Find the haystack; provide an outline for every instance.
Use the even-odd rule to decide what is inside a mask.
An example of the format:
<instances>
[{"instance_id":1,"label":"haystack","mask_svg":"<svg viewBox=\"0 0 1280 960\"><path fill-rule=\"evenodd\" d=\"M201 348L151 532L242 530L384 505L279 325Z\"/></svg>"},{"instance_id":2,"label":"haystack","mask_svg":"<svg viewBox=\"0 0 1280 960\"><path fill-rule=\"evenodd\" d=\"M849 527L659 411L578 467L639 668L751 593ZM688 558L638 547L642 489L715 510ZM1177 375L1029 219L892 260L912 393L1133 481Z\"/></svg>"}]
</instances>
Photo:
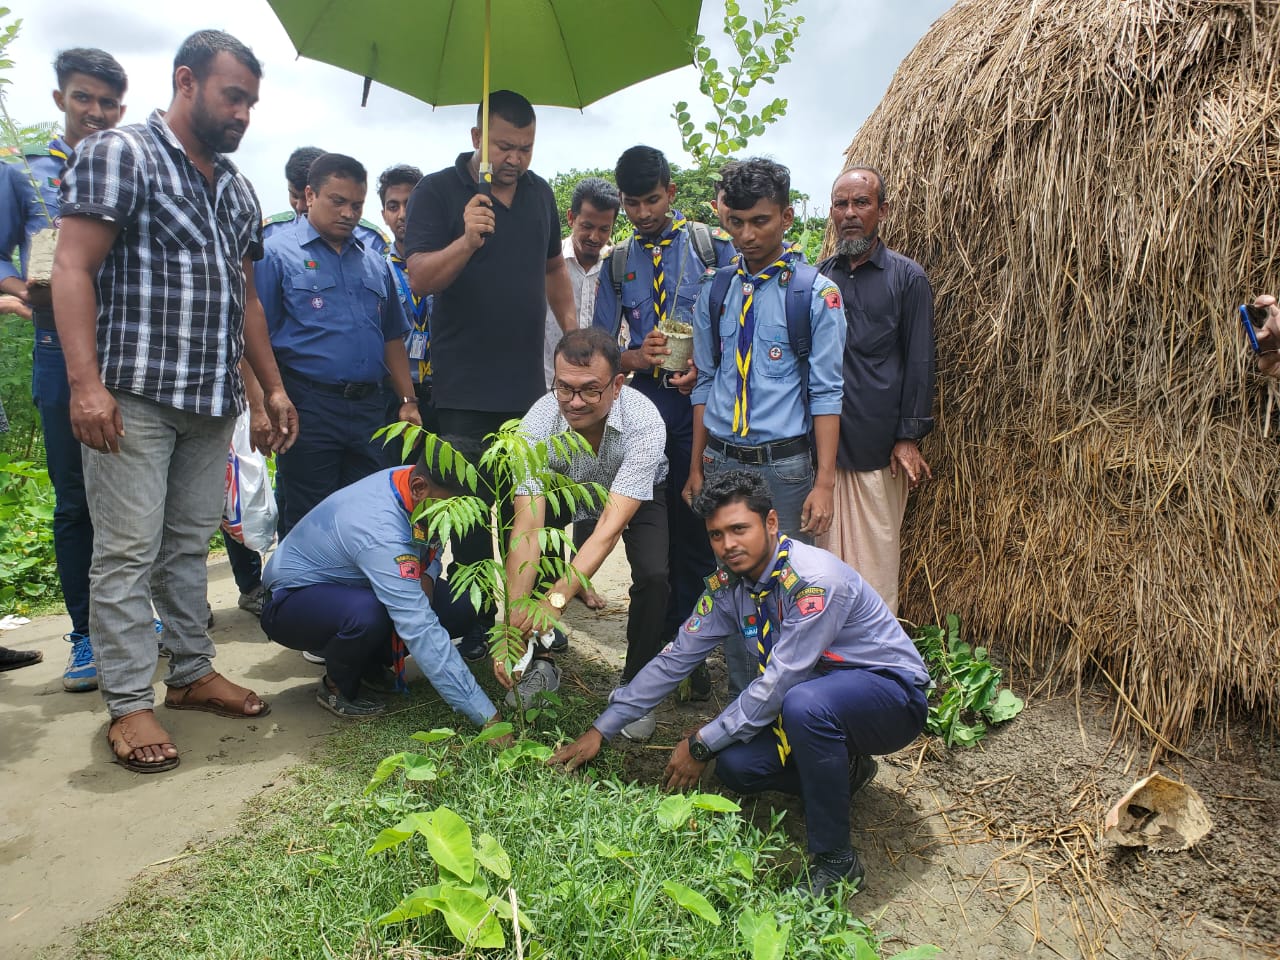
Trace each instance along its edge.
<instances>
[{"instance_id":1,"label":"haystack","mask_svg":"<svg viewBox=\"0 0 1280 960\"><path fill-rule=\"evenodd\" d=\"M1271 0L960 0L905 58L883 101L857 134L846 158L884 168L894 206L885 240L924 264L936 292L940 425L924 450L938 479L915 494L904 534L904 615L920 621L953 610L966 619L972 638L1061 678L1106 677L1119 690L1117 730L1148 733L1157 745L1184 745L1199 726L1253 710L1273 722L1280 714L1280 456L1274 388L1256 373L1243 343L1235 305L1280 283L1280 4Z\"/></svg>"}]
</instances>

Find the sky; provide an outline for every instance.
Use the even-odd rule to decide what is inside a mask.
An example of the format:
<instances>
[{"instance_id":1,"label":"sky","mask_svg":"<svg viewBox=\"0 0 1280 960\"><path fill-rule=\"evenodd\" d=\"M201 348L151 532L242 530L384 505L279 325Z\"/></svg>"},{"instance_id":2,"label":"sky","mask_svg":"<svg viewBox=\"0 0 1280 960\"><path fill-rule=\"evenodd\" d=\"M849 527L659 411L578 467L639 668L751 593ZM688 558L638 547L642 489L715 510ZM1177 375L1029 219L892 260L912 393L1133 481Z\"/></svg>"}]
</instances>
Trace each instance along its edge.
<instances>
[{"instance_id":1,"label":"sky","mask_svg":"<svg viewBox=\"0 0 1280 960\"><path fill-rule=\"evenodd\" d=\"M7 73L6 106L19 124L60 119L50 95L55 83L51 64L58 49L95 45L115 55L129 75L126 122L142 122L153 108L169 104L172 57L184 37L201 28L220 28L248 44L264 64L264 77L249 129L233 159L256 187L265 214L287 209L283 167L291 150L306 143L355 156L370 170L371 188L378 172L395 163L412 163L428 173L451 164L459 152L469 149L475 107L433 108L375 82L366 108L361 108L362 79L333 66L299 58L266 0L222 0L217 4L162 4L157 0L60 0L18 0L10 9L24 23L8 54L16 65ZM792 62L783 66L773 87L761 84L749 106L755 111L775 95L789 99L786 115L748 146L747 154L769 156L791 168L793 187L813 197L809 215L826 212L829 186L858 127L875 108L902 59L953 0L801 0L794 9L805 17ZM690 66L627 88L580 111L539 106L533 169L546 178L571 169L612 168L620 152L640 141L663 150L671 161L687 165L670 107L676 100L689 101L695 121L711 119L710 107L697 89L697 72ZM730 48L722 32L723 0L704 0L700 28L723 63ZM760 0L741 0L743 15L760 15ZM366 215L378 221L376 199L366 207Z\"/></svg>"}]
</instances>

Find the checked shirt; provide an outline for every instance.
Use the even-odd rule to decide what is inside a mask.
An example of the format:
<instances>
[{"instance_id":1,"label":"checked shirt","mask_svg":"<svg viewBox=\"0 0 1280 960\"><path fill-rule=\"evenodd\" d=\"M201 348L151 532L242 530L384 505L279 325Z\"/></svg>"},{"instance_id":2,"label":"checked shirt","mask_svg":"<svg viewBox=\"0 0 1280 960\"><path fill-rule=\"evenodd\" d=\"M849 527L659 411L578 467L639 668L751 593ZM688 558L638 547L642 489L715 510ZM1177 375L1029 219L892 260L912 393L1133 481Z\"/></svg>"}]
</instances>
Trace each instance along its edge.
<instances>
[{"instance_id":1,"label":"checked shirt","mask_svg":"<svg viewBox=\"0 0 1280 960\"><path fill-rule=\"evenodd\" d=\"M105 386L196 414L220 416L239 414L246 403L238 366L243 350L245 291L244 258L258 259L262 256L261 211L250 183L226 157L214 155L215 183L210 185L188 157L158 109L145 122L96 133L80 143L62 180L62 216L87 216L119 225L120 231L96 278L98 303L97 340L100 369Z\"/></svg>"}]
</instances>

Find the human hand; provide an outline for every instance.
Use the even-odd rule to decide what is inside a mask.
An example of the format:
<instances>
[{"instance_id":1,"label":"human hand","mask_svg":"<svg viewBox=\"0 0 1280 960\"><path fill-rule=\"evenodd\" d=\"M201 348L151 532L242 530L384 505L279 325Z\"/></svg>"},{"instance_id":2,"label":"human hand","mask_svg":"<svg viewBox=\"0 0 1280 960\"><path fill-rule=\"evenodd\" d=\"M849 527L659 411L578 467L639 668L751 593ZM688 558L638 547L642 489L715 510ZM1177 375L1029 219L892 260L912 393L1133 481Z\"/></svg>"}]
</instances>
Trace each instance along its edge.
<instances>
[{"instance_id":1,"label":"human hand","mask_svg":"<svg viewBox=\"0 0 1280 960\"><path fill-rule=\"evenodd\" d=\"M694 463L690 468L687 481L681 495L685 503L691 505L693 500L701 491L704 481L703 472L700 464Z\"/></svg>"},{"instance_id":2,"label":"human hand","mask_svg":"<svg viewBox=\"0 0 1280 960\"><path fill-rule=\"evenodd\" d=\"M1258 370L1266 376L1280 377L1280 339L1280 309L1274 296L1265 294L1255 298L1254 306L1265 308L1267 315L1262 328L1256 331L1256 337L1262 351L1258 357Z\"/></svg>"},{"instance_id":3,"label":"human hand","mask_svg":"<svg viewBox=\"0 0 1280 960\"><path fill-rule=\"evenodd\" d=\"M476 193L466 205L463 212L464 236L468 245L474 251L483 246L486 237L495 232L496 221L492 206L492 198L485 194Z\"/></svg>"},{"instance_id":4,"label":"human hand","mask_svg":"<svg viewBox=\"0 0 1280 960\"><path fill-rule=\"evenodd\" d=\"M670 353L670 349L666 346L667 340L666 335L654 327L645 338L640 347L641 354L649 367L659 366Z\"/></svg>"},{"instance_id":5,"label":"human hand","mask_svg":"<svg viewBox=\"0 0 1280 960\"><path fill-rule=\"evenodd\" d=\"M682 739L673 751L663 774L663 783L668 789L682 791L696 786L707 764L693 758L689 750L688 739Z\"/></svg>"},{"instance_id":6,"label":"human hand","mask_svg":"<svg viewBox=\"0 0 1280 960\"><path fill-rule=\"evenodd\" d=\"M251 402L249 416L250 440L252 449L265 454L270 453L274 433L271 421L264 406L255 406Z\"/></svg>"},{"instance_id":7,"label":"human hand","mask_svg":"<svg viewBox=\"0 0 1280 960\"><path fill-rule=\"evenodd\" d=\"M264 406L272 427L268 445L272 451L278 453L286 452L296 442L299 427L298 414L283 387L279 387L264 397Z\"/></svg>"},{"instance_id":8,"label":"human hand","mask_svg":"<svg viewBox=\"0 0 1280 960\"><path fill-rule=\"evenodd\" d=\"M102 453L119 453L119 437L124 436L124 426L121 414L114 398L104 385L99 381L86 387L72 388L69 406L73 434L80 443Z\"/></svg>"},{"instance_id":9,"label":"human hand","mask_svg":"<svg viewBox=\"0 0 1280 960\"><path fill-rule=\"evenodd\" d=\"M401 404L398 413L400 422L407 422L415 425L419 427L423 427L420 411L416 400L407 400Z\"/></svg>"},{"instance_id":10,"label":"human hand","mask_svg":"<svg viewBox=\"0 0 1280 960\"><path fill-rule=\"evenodd\" d=\"M677 389L680 394L687 396L691 394L698 378L698 371L691 358L687 363L687 371L680 373L673 373L669 375L669 383Z\"/></svg>"},{"instance_id":11,"label":"human hand","mask_svg":"<svg viewBox=\"0 0 1280 960\"><path fill-rule=\"evenodd\" d=\"M802 505L800 532L818 536L825 534L831 525L834 509L834 483L816 483Z\"/></svg>"},{"instance_id":12,"label":"human hand","mask_svg":"<svg viewBox=\"0 0 1280 960\"><path fill-rule=\"evenodd\" d=\"M895 444L891 453L890 467L891 475L896 478L898 469L905 470L910 482L910 488L913 489L924 480L932 480L932 475L929 466L921 454L916 442L912 440L899 440Z\"/></svg>"},{"instance_id":13,"label":"human hand","mask_svg":"<svg viewBox=\"0 0 1280 960\"><path fill-rule=\"evenodd\" d=\"M603 745L603 735L593 726L571 743L560 748L547 761L548 766L563 767L565 772L571 772L586 765L598 755Z\"/></svg>"}]
</instances>

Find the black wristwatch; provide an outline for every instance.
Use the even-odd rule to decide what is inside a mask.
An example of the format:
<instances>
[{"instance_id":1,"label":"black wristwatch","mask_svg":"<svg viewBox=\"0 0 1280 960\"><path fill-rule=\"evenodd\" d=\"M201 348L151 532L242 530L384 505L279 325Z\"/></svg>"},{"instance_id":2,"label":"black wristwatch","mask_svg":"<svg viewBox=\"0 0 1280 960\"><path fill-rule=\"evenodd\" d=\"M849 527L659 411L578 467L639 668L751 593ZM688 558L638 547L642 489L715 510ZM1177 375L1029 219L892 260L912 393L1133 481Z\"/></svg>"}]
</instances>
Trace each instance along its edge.
<instances>
[{"instance_id":1,"label":"black wristwatch","mask_svg":"<svg viewBox=\"0 0 1280 960\"><path fill-rule=\"evenodd\" d=\"M710 761L715 756L715 752L710 749L705 743L698 739L696 732L688 737L689 751L692 757L696 760L704 763Z\"/></svg>"}]
</instances>

